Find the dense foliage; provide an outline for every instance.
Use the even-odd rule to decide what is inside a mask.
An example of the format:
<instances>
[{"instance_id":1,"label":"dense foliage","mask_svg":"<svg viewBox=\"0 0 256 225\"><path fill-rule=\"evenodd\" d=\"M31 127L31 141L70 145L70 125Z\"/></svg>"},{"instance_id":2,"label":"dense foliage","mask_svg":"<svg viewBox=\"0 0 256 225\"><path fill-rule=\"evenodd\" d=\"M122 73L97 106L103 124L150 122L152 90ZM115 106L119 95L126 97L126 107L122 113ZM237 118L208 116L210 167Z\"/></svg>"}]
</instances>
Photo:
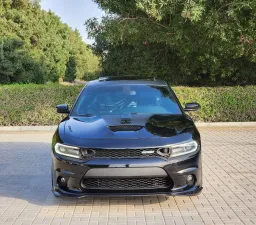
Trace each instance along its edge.
<instances>
[{"instance_id":1,"label":"dense foliage","mask_svg":"<svg viewBox=\"0 0 256 225\"><path fill-rule=\"evenodd\" d=\"M76 66L77 66L76 62L76 58L74 56L70 56L66 66L65 79L64 77L65 81L73 82L75 80L77 71L76 70Z\"/></svg>"},{"instance_id":2,"label":"dense foliage","mask_svg":"<svg viewBox=\"0 0 256 225\"><path fill-rule=\"evenodd\" d=\"M13 83L44 83L44 70L41 65L34 60L27 52L22 50L24 43L15 39L10 39L6 40L4 45L2 45L2 55L0 61L0 83L6 83L4 84ZM52 77L52 81L56 81L57 78Z\"/></svg>"},{"instance_id":3,"label":"dense foliage","mask_svg":"<svg viewBox=\"0 0 256 225\"><path fill-rule=\"evenodd\" d=\"M94 50L102 59L103 70L106 74L152 75L167 79L174 84L216 85L256 84L256 0L244 0L217 0L213 1L205 0L111 0L94 0L100 7L109 13L100 23L95 18L86 22L90 36L95 38Z\"/></svg>"},{"instance_id":4,"label":"dense foliage","mask_svg":"<svg viewBox=\"0 0 256 225\"><path fill-rule=\"evenodd\" d=\"M63 86L55 84L47 85L41 85L29 84L27 85L5 85L0 88L0 126L42 125L55 125L64 117L56 113L56 105L63 103L69 104L71 106L83 86ZM191 87L175 87L174 89L183 106L187 102L197 102L201 104L201 110L192 113L191 116L197 121L217 122L222 121L226 122L247 121L256 121L256 108L254 95L256 97L256 86L249 86L241 87L218 87L214 88L204 87L199 88Z\"/></svg>"},{"instance_id":5,"label":"dense foliage","mask_svg":"<svg viewBox=\"0 0 256 225\"><path fill-rule=\"evenodd\" d=\"M85 74L94 74L98 72L98 59L82 40L77 30L73 31L67 24L63 24L57 16L51 11L47 12L41 9L38 1L22 0L0 0L0 83L4 84L13 83L31 83L29 82L42 83L48 81L57 81L60 77L64 77L66 69L66 65L70 56L74 56L76 61L77 78L83 78Z\"/></svg>"}]
</instances>

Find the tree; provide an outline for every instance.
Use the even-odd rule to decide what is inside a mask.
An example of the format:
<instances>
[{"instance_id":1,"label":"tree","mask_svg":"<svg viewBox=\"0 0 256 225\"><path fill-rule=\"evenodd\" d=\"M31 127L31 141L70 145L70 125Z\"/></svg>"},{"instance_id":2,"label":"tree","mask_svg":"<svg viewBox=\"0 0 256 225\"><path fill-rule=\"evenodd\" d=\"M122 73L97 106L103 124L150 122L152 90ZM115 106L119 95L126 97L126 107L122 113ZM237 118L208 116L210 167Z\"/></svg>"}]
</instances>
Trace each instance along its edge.
<instances>
[{"instance_id":1,"label":"tree","mask_svg":"<svg viewBox=\"0 0 256 225\"><path fill-rule=\"evenodd\" d=\"M44 83L44 69L40 63L36 62L33 58L29 56L29 53L25 50L24 45L25 45L23 41L16 39L0 39L1 46L0 67L0 84L21 83Z\"/></svg>"},{"instance_id":2,"label":"tree","mask_svg":"<svg viewBox=\"0 0 256 225\"><path fill-rule=\"evenodd\" d=\"M65 81L72 82L75 80L77 71L76 67L77 65L75 56L70 56L66 66L65 79Z\"/></svg>"},{"instance_id":3,"label":"tree","mask_svg":"<svg viewBox=\"0 0 256 225\"><path fill-rule=\"evenodd\" d=\"M256 0L232 0L228 2L221 0L214 1L198 0L191 1L181 0L95 0L101 8L109 12L109 15L104 18L101 23L93 19L86 21L88 32L96 41L93 46L94 52L100 56L103 69L108 71L120 63L119 73L123 74L136 72L157 73L159 77L169 80L176 84L256 84L256 15ZM125 66L125 59L129 62Z\"/></svg>"},{"instance_id":4,"label":"tree","mask_svg":"<svg viewBox=\"0 0 256 225\"><path fill-rule=\"evenodd\" d=\"M0 0L0 37L6 40L18 40L23 42L23 51L25 49L29 65L33 61L40 64L43 69L43 78L44 82L51 81L57 82L60 77L64 77L67 63L71 55L76 56L77 66L77 77L82 78L85 73L97 73L99 69L98 62L99 62L98 57L94 55L92 51L83 41L78 31L77 30L73 30L67 25L61 22L59 17L57 17L52 11L46 12L40 8L39 0ZM10 79L10 82L28 82L27 75L25 77L26 69L22 76L17 74L21 78L17 79ZM10 54L14 54L18 57L24 57L21 55L15 53L16 49L12 48L14 52L10 51ZM34 78L28 80L32 82L37 79L34 73ZM9 64L9 68L15 68L15 64ZM11 59L8 63L15 63ZM22 58L18 60L25 62Z\"/></svg>"}]
</instances>

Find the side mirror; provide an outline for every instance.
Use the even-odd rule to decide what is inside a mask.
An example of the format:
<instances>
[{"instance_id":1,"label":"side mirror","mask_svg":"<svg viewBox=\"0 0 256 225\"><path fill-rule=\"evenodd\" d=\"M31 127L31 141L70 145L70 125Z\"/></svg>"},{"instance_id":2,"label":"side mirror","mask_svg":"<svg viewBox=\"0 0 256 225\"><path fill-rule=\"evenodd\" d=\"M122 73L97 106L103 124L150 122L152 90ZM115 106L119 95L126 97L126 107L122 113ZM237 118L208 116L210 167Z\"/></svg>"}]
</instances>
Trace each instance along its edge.
<instances>
[{"instance_id":1,"label":"side mirror","mask_svg":"<svg viewBox=\"0 0 256 225\"><path fill-rule=\"evenodd\" d=\"M201 108L200 104L196 103L189 103L185 104L185 106L184 111L196 111L200 109Z\"/></svg>"},{"instance_id":2,"label":"side mirror","mask_svg":"<svg viewBox=\"0 0 256 225\"><path fill-rule=\"evenodd\" d=\"M59 104L61 105L57 105L56 109L57 107L57 113L68 114L70 112L67 104Z\"/></svg>"}]
</instances>

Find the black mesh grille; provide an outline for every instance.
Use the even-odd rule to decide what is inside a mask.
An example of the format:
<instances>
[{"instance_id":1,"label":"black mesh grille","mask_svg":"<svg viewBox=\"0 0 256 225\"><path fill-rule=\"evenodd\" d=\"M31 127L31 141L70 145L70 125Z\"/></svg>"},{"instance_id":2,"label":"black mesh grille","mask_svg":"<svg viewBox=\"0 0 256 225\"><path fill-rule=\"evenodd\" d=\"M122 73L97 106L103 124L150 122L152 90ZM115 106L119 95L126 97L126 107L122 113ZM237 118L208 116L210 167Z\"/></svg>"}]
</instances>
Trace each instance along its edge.
<instances>
[{"instance_id":1,"label":"black mesh grille","mask_svg":"<svg viewBox=\"0 0 256 225\"><path fill-rule=\"evenodd\" d=\"M116 126L108 126L109 129L114 132L121 131L137 131L143 128L143 126L135 125L118 125Z\"/></svg>"},{"instance_id":2,"label":"black mesh grille","mask_svg":"<svg viewBox=\"0 0 256 225\"><path fill-rule=\"evenodd\" d=\"M157 152L159 148L147 148L143 149L89 149L94 151L94 155L87 156L82 152L86 152L88 150L86 149L81 149L82 153L82 154L85 159L88 158L137 158L156 157L166 158L170 157L170 154L164 156L160 156Z\"/></svg>"},{"instance_id":3,"label":"black mesh grille","mask_svg":"<svg viewBox=\"0 0 256 225\"><path fill-rule=\"evenodd\" d=\"M171 188L172 186L172 180L168 177L139 177L137 178L84 178L82 182L82 187L85 189L112 189L116 190L121 189L134 189L132 190L141 189L154 189L167 188Z\"/></svg>"}]
</instances>

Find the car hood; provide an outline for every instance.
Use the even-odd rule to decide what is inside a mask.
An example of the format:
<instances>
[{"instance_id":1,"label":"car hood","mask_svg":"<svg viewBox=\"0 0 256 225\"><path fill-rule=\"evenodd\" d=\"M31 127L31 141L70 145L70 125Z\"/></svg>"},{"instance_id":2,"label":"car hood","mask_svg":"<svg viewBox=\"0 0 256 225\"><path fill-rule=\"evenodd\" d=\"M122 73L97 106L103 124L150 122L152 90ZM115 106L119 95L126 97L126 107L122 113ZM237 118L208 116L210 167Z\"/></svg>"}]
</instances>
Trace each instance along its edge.
<instances>
[{"instance_id":1,"label":"car hood","mask_svg":"<svg viewBox=\"0 0 256 225\"><path fill-rule=\"evenodd\" d=\"M191 119L184 115L131 115L126 118L122 116L104 116L82 117L70 117L63 121L59 127L62 131L62 135L63 142L74 142L74 139L82 145L90 145L94 146L96 145L100 147L101 145L108 146L107 142L110 143L114 143L121 147L123 142L129 143L136 146L136 140L140 140L144 146L148 144L151 145L149 140L158 139L168 139L168 141L161 141L161 144L170 143L170 139L176 138L174 142L181 142L191 137L191 135L194 131L194 124ZM134 131L121 131L113 132L108 126L121 126L119 125L128 126L133 125L140 126L141 129Z\"/></svg>"}]
</instances>

